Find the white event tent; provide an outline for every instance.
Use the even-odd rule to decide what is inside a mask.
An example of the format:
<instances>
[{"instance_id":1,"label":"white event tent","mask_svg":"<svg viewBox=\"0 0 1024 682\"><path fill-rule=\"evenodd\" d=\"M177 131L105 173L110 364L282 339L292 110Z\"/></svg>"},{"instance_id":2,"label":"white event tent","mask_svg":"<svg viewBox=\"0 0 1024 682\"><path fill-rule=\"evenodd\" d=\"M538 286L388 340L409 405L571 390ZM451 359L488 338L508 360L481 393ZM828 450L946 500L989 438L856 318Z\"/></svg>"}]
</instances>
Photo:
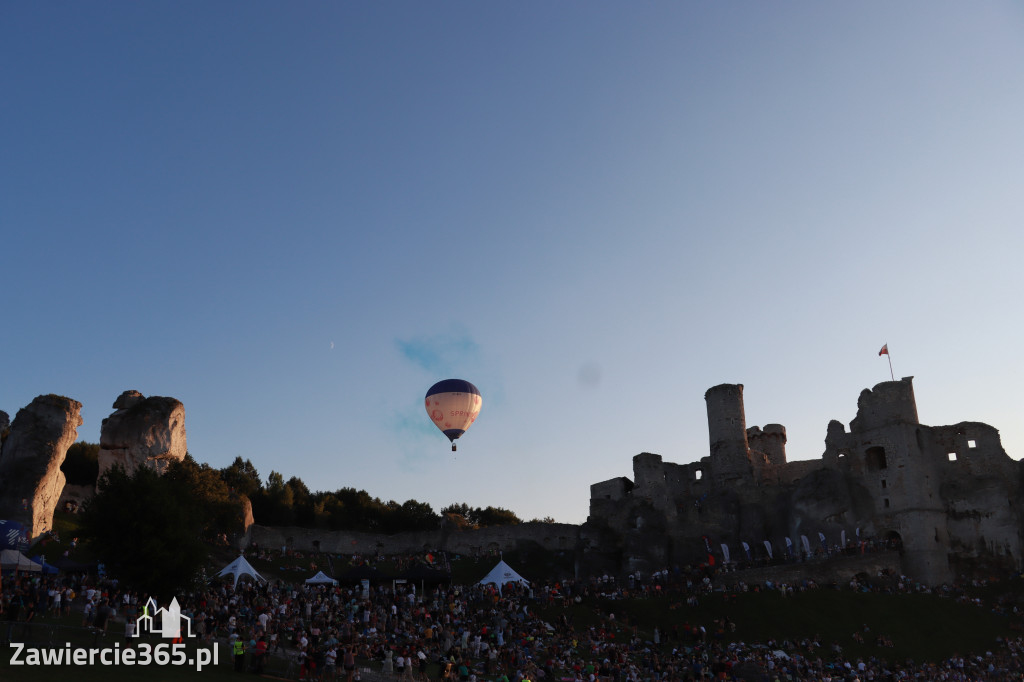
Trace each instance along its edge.
<instances>
[{"instance_id":1,"label":"white event tent","mask_svg":"<svg viewBox=\"0 0 1024 682\"><path fill-rule=\"evenodd\" d=\"M320 584L328 584L337 585L338 581L328 576L322 571L318 571L318 573L311 578L305 580L305 584L315 585Z\"/></svg>"},{"instance_id":2,"label":"white event tent","mask_svg":"<svg viewBox=\"0 0 1024 682\"><path fill-rule=\"evenodd\" d=\"M0 567L4 570L12 570L34 572L38 572L42 571L42 566L28 558L15 549L5 549L0 552Z\"/></svg>"},{"instance_id":3,"label":"white event tent","mask_svg":"<svg viewBox=\"0 0 1024 682\"><path fill-rule=\"evenodd\" d=\"M506 583L515 582L525 585L530 583L513 569L502 559L479 583L480 585L492 584L496 584L499 588L503 587Z\"/></svg>"},{"instance_id":4,"label":"white event tent","mask_svg":"<svg viewBox=\"0 0 1024 682\"><path fill-rule=\"evenodd\" d=\"M218 577L234 574L234 587L236 587L240 578L247 575L255 579L265 582L267 581L250 565L243 555L241 555L218 573Z\"/></svg>"}]
</instances>

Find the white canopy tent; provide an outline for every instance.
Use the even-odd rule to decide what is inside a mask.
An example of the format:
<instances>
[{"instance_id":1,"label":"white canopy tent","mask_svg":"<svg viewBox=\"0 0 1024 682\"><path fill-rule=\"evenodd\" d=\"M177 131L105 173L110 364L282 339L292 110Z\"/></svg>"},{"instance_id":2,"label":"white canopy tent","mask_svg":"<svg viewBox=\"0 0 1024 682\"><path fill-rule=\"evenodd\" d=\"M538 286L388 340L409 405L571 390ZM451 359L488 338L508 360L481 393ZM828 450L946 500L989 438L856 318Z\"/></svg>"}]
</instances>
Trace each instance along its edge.
<instances>
[{"instance_id":1,"label":"white canopy tent","mask_svg":"<svg viewBox=\"0 0 1024 682\"><path fill-rule=\"evenodd\" d=\"M513 569L502 559L480 582L481 585L492 584L496 584L500 590L506 583L515 582L525 585L529 585L529 581L524 578Z\"/></svg>"},{"instance_id":2,"label":"white canopy tent","mask_svg":"<svg viewBox=\"0 0 1024 682\"><path fill-rule=\"evenodd\" d=\"M243 555L241 555L218 573L218 577L234 574L234 587L236 587L240 578L247 575L255 579L265 582L267 581L250 565Z\"/></svg>"},{"instance_id":3,"label":"white canopy tent","mask_svg":"<svg viewBox=\"0 0 1024 682\"><path fill-rule=\"evenodd\" d=\"M322 571L318 571L318 573L311 578L305 580L305 584L313 585L324 584L338 585L338 581L328 576Z\"/></svg>"},{"instance_id":4,"label":"white canopy tent","mask_svg":"<svg viewBox=\"0 0 1024 682\"><path fill-rule=\"evenodd\" d=\"M0 552L0 567L4 570L12 570L34 572L42 572L42 566L28 558L15 549L5 549Z\"/></svg>"}]
</instances>

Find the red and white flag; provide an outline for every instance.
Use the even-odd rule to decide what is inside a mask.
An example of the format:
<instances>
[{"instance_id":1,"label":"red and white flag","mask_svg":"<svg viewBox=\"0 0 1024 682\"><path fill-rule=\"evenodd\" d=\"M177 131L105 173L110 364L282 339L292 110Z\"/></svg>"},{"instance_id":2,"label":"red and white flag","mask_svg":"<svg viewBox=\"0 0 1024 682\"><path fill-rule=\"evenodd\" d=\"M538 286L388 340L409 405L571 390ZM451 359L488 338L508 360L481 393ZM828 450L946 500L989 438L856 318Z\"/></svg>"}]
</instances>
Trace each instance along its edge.
<instances>
[{"instance_id":1,"label":"red and white flag","mask_svg":"<svg viewBox=\"0 0 1024 682\"><path fill-rule=\"evenodd\" d=\"M878 354L879 356L884 355L888 355L889 353L887 346L887 342L885 345L883 345Z\"/></svg>"}]
</instances>

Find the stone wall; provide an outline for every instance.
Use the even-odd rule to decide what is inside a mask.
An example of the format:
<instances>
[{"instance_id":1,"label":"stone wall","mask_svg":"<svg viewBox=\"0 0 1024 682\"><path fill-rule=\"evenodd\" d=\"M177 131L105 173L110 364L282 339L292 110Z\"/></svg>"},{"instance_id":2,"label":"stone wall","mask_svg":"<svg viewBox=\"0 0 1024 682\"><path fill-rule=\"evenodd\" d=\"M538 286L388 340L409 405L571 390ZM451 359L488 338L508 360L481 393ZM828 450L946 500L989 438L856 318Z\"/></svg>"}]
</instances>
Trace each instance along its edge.
<instances>
[{"instance_id":1,"label":"stone wall","mask_svg":"<svg viewBox=\"0 0 1024 682\"><path fill-rule=\"evenodd\" d=\"M492 527L475 530L444 529L388 535L350 531L336 531L289 527L268 527L252 524L245 540L247 547L253 544L272 549L286 548L306 552L319 551L346 555L415 554L427 551L445 551L469 555L498 551L512 551L522 542L535 543L550 551L575 550L579 539L580 527L572 524L526 523L516 525Z\"/></svg>"},{"instance_id":2,"label":"stone wall","mask_svg":"<svg viewBox=\"0 0 1024 682\"><path fill-rule=\"evenodd\" d=\"M742 581L749 586L764 585L768 582L798 586L804 581L813 581L820 587L834 584L845 588L854 576L865 575L873 579L882 574L899 574L901 567L900 555L895 550L854 556L838 556L827 559L751 568L744 570L720 575L715 581L732 589Z\"/></svg>"},{"instance_id":3,"label":"stone wall","mask_svg":"<svg viewBox=\"0 0 1024 682\"><path fill-rule=\"evenodd\" d=\"M816 549L821 532L829 545L837 545L843 532L850 540L859 528L863 536L902 542L904 572L931 585L952 579L951 557L960 568L975 559L1024 568L1024 505L1017 504L1024 486L1024 469L1003 451L997 430L985 424L967 421L953 426L931 427L919 423L911 376L882 383L861 392L849 431L836 419L828 423L823 456L817 460L786 462L786 431L780 423L746 429L742 385L719 385L706 391L710 455L690 465L665 462L660 455L645 452L633 458L635 486L627 479L614 479L593 486L589 524L602 527L622 553L622 567L699 561L706 536L714 548L724 542L735 549L742 540L756 545L766 538L779 547L786 537L794 541L806 534Z\"/></svg>"}]
</instances>

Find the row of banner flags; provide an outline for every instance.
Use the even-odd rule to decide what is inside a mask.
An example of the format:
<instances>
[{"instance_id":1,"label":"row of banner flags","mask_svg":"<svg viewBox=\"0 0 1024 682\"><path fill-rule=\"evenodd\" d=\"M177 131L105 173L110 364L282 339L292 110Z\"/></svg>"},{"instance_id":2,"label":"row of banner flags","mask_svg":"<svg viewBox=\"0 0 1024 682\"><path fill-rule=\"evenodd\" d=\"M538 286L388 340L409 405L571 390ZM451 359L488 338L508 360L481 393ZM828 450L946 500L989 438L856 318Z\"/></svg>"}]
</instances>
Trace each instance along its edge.
<instances>
[{"instance_id":1,"label":"row of banner flags","mask_svg":"<svg viewBox=\"0 0 1024 682\"><path fill-rule=\"evenodd\" d=\"M703 536L709 565L715 565L716 561L711 541L707 536ZM812 554L811 542L806 535L799 535L800 547L804 553L808 555ZM785 556L790 559L794 553L794 541L787 535L784 539L785 547ZM725 563L730 563L732 559L729 545L725 543L720 543L721 555ZM774 548L771 542L767 539L762 542L769 560L774 559ZM740 545L748 561L753 561L751 546L745 541L741 541ZM823 551L827 554L829 553L827 540L824 532L818 532L817 535ZM847 532L843 529L840 534L840 547L845 548L847 544ZM858 542L863 552L863 544L860 540L860 528L857 527L855 533Z\"/></svg>"}]
</instances>

